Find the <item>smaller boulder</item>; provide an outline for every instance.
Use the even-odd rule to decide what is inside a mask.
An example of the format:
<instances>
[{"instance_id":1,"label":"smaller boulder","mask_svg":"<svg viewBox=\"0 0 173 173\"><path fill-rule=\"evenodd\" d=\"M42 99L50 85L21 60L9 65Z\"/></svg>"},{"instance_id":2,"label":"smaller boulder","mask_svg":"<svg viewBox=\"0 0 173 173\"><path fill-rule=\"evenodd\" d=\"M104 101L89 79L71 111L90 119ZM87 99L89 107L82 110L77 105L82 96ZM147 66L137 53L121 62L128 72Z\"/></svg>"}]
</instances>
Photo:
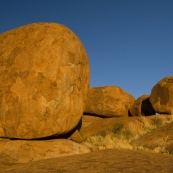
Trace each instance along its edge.
<instances>
[{"instance_id":1,"label":"smaller boulder","mask_svg":"<svg viewBox=\"0 0 173 173\"><path fill-rule=\"evenodd\" d=\"M28 162L41 160L53 158L66 156L78 154L82 154L91 152L91 150L87 147L81 144L76 143L70 140L64 139L44 140L14 140L2 139L0 142L0 155L4 157L8 163L26 163Z\"/></svg>"},{"instance_id":2,"label":"smaller boulder","mask_svg":"<svg viewBox=\"0 0 173 173\"><path fill-rule=\"evenodd\" d=\"M154 109L157 113L164 114L169 114L173 113L173 76L168 76L159 81L152 89L149 99Z\"/></svg>"},{"instance_id":3,"label":"smaller boulder","mask_svg":"<svg viewBox=\"0 0 173 173\"><path fill-rule=\"evenodd\" d=\"M88 93L88 97L85 110L85 113L96 115L103 117L127 117L129 114L129 110L130 108L133 104L135 100L135 98L131 95L125 91L121 88L117 86L107 86L103 87L98 87L90 88Z\"/></svg>"},{"instance_id":4,"label":"smaller boulder","mask_svg":"<svg viewBox=\"0 0 173 173\"><path fill-rule=\"evenodd\" d=\"M130 112L132 116L144 116L155 115L155 112L149 100L149 95L145 94L147 95L143 95L136 100L133 105L130 109Z\"/></svg>"},{"instance_id":5,"label":"smaller boulder","mask_svg":"<svg viewBox=\"0 0 173 173\"><path fill-rule=\"evenodd\" d=\"M82 138L78 130L76 130L70 135L69 139L75 142L80 143L81 143L83 139Z\"/></svg>"}]
</instances>

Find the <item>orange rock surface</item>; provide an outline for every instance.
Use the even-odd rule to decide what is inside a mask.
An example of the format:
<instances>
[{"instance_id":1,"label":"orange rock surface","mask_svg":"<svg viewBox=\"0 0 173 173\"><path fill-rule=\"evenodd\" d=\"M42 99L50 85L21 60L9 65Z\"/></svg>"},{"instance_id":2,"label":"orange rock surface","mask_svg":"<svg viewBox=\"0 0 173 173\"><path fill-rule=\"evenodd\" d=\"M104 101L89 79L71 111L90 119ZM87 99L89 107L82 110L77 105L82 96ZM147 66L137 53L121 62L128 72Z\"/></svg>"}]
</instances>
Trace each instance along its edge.
<instances>
[{"instance_id":1,"label":"orange rock surface","mask_svg":"<svg viewBox=\"0 0 173 173\"><path fill-rule=\"evenodd\" d=\"M132 107L130 108L130 112L132 116L142 116L155 115L155 112L149 100L149 95L146 94L141 96L136 100L135 101Z\"/></svg>"},{"instance_id":2,"label":"orange rock surface","mask_svg":"<svg viewBox=\"0 0 173 173\"><path fill-rule=\"evenodd\" d=\"M133 104L135 100L135 98L131 95L119 87L117 86L107 86L105 87L98 87L90 88L89 90L87 102L85 110L86 113L94 114L105 117L115 117L113 116L127 117L130 108Z\"/></svg>"},{"instance_id":3,"label":"orange rock surface","mask_svg":"<svg viewBox=\"0 0 173 173\"><path fill-rule=\"evenodd\" d=\"M82 115L86 99L89 83L89 62L87 54L81 42L75 34L69 29L61 24L51 23L34 23L11 30L1 34L0 37L0 113L1 111L0 119L5 136L11 138L17 138L28 139L37 138L66 133L73 129L78 123Z\"/></svg>"},{"instance_id":4,"label":"orange rock surface","mask_svg":"<svg viewBox=\"0 0 173 173\"><path fill-rule=\"evenodd\" d=\"M42 160L51 158L55 158L65 156L87 153L91 152L91 150L84 146L84 145L76 143L70 140L64 139L44 140L10 140L0 139L0 155L4 158L9 162L16 163L25 163L33 161Z\"/></svg>"},{"instance_id":5,"label":"orange rock surface","mask_svg":"<svg viewBox=\"0 0 173 173\"><path fill-rule=\"evenodd\" d=\"M150 101L154 109L157 113L163 113L170 114L172 113L173 115L173 76L168 76L159 81L152 89L150 96Z\"/></svg>"}]
</instances>

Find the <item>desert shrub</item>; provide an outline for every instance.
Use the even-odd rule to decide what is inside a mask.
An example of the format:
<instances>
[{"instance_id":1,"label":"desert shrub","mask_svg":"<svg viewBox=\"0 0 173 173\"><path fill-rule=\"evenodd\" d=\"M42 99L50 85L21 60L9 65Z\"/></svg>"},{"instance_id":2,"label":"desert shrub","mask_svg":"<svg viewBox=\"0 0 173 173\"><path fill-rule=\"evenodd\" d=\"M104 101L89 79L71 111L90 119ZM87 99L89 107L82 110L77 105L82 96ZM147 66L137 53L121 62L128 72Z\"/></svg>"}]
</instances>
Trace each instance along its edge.
<instances>
[{"instance_id":1,"label":"desert shrub","mask_svg":"<svg viewBox=\"0 0 173 173\"><path fill-rule=\"evenodd\" d=\"M151 121L144 116L141 116L141 121L143 125L144 128L145 126L145 129L150 129L151 127L151 123L152 125Z\"/></svg>"},{"instance_id":2,"label":"desert shrub","mask_svg":"<svg viewBox=\"0 0 173 173\"><path fill-rule=\"evenodd\" d=\"M167 154L172 154L173 156L173 150L169 150L169 153Z\"/></svg>"},{"instance_id":3,"label":"desert shrub","mask_svg":"<svg viewBox=\"0 0 173 173\"><path fill-rule=\"evenodd\" d=\"M122 137L126 140L128 141L134 137L134 133L128 129L124 129L122 133Z\"/></svg>"},{"instance_id":4,"label":"desert shrub","mask_svg":"<svg viewBox=\"0 0 173 173\"><path fill-rule=\"evenodd\" d=\"M105 125L102 127L104 129L100 131L95 135L98 135L104 137L105 137L110 134L112 135L116 135L120 134L120 133L123 129L124 128L124 124L122 123L115 123L115 124L111 126Z\"/></svg>"},{"instance_id":5,"label":"desert shrub","mask_svg":"<svg viewBox=\"0 0 173 173\"><path fill-rule=\"evenodd\" d=\"M163 120L160 118L154 118L151 120L153 125L157 127L161 127L163 124Z\"/></svg>"},{"instance_id":6,"label":"desert shrub","mask_svg":"<svg viewBox=\"0 0 173 173\"><path fill-rule=\"evenodd\" d=\"M129 122L127 125L126 130L128 130L132 132L132 133L136 133L142 130L143 130L143 123L142 123L138 121L133 121L135 122Z\"/></svg>"},{"instance_id":7,"label":"desert shrub","mask_svg":"<svg viewBox=\"0 0 173 173\"><path fill-rule=\"evenodd\" d=\"M144 128L143 130L143 125L142 123L138 121L133 121L135 122L130 122L128 123L123 131L123 132L122 136L123 135L125 139L130 140L136 139L142 132L143 134Z\"/></svg>"},{"instance_id":8,"label":"desert shrub","mask_svg":"<svg viewBox=\"0 0 173 173\"><path fill-rule=\"evenodd\" d=\"M173 121L173 113L172 115L168 115L167 118L168 123Z\"/></svg>"},{"instance_id":9,"label":"desert shrub","mask_svg":"<svg viewBox=\"0 0 173 173\"><path fill-rule=\"evenodd\" d=\"M122 123L117 123L115 124L114 124L111 131L114 133L112 134L119 134L124 128L124 124Z\"/></svg>"},{"instance_id":10,"label":"desert shrub","mask_svg":"<svg viewBox=\"0 0 173 173\"><path fill-rule=\"evenodd\" d=\"M103 125L102 130L93 136L87 138L86 141L90 142L100 150L101 149L116 148L121 148L132 149L143 150L160 153L164 153L173 154L173 148L169 148L169 149L165 147L165 143L163 142L160 146L153 149L152 150L141 146L136 147L131 145L131 142L137 139L143 135L147 133L152 131L152 130L160 127L167 123L169 123L173 121L173 115L168 115L170 116L160 117L155 117L149 118L141 116L140 118L132 122L133 121L131 121L126 124L119 122L116 123L112 125Z\"/></svg>"},{"instance_id":11,"label":"desert shrub","mask_svg":"<svg viewBox=\"0 0 173 173\"><path fill-rule=\"evenodd\" d=\"M96 135L98 135L104 137L109 133L107 130L103 129L103 130L97 133Z\"/></svg>"}]
</instances>

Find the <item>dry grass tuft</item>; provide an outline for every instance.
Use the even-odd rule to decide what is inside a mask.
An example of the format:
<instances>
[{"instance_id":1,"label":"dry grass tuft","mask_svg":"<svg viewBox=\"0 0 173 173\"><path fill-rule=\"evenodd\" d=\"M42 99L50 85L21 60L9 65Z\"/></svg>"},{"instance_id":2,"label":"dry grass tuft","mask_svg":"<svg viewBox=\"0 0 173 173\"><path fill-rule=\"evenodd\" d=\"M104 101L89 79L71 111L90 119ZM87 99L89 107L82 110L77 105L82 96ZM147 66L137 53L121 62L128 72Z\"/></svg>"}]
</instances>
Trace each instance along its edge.
<instances>
[{"instance_id":1,"label":"dry grass tuft","mask_svg":"<svg viewBox=\"0 0 173 173\"><path fill-rule=\"evenodd\" d=\"M169 115L164 118L162 117L156 117L150 118L142 116L141 115L140 120L135 120L134 122L130 122L126 124L121 123L117 123L112 126L104 126L102 131L93 136L90 137L86 139L86 141L91 143L96 146L99 150L106 149L118 148L118 149L122 148L123 149L135 149L139 150L140 149L150 151L150 150L143 147L139 147L135 148L130 145L130 142L137 139L143 135L153 130L173 121L173 115ZM161 153L166 153L165 149L163 144L161 147L155 148L154 152Z\"/></svg>"}]
</instances>

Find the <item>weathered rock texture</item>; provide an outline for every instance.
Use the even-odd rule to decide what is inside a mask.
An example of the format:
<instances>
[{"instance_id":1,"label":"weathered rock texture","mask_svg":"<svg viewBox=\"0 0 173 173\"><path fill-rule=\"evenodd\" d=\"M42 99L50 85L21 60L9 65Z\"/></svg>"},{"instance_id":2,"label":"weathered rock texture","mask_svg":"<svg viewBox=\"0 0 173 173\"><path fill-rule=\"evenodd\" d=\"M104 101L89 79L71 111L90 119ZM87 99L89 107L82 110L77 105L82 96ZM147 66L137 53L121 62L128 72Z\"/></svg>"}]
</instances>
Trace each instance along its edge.
<instances>
[{"instance_id":1,"label":"weathered rock texture","mask_svg":"<svg viewBox=\"0 0 173 173\"><path fill-rule=\"evenodd\" d=\"M107 117L121 116L126 117L128 116L130 107L132 106L135 100L135 98L131 95L119 87L117 86L108 86L104 87L98 87L90 88L88 94L87 105L86 103L85 113L95 114L100 116Z\"/></svg>"},{"instance_id":2,"label":"weathered rock texture","mask_svg":"<svg viewBox=\"0 0 173 173\"><path fill-rule=\"evenodd\" d=\"M10 163L23 163L40 160L51 158L66 156L77 154L79 154L88 153L92 151L86 147L82 145L66 139L46 140L35 141L33 140L6 140L0 139L0 153L1 157L3 157Z\"/></svg>"},{"instance_id":3,"label":"weathered rock texture","mask_svg":"<svg viewBox=\"0 0 173 173\"><path fill-rule=\"evenodd\" d=\"M5 137L4 131L2 125L1 120L0 122L0 137Z\"/></svg>"},{"instance_id":4,"label":"weathered rock texture","mask_svg":"<svg viewBox=\"0 0 173 173\"><path fill-rule=\"evenodd\" d=\"M155 115L155 112L149 100L149 95L143 95L136 100L135 101L133 105L130 109L130 112L132 116L142 116Z\"/></svg>"},{"instance_id":5,"label":"weathered rock texture","mask_svg":"<svg viewBox=\"0 0 173 173\"><path fill-rule=\"evenodd\" d=\"M59 134L67 133L77 125L83 113L84 106L89 84L89 61L85 50L81 42L73 32L66 27L62 25L54 23L33 23L4 33L0 35L0 118L5 136L11 138L20 138L27 139L44 137Z\"/></svg>"},{"instance_id":6,"label":"weathered rock texture","mask_svg":"<svg viewBox=\"0 0 173 173\"><path fill-rule=\"evenodd\" d=\"M153 87L149 98L152 105L154 109L157 113L164 113L169 114L173 113L173 76L168 76L170 77L166 77L161 80Z\"/></svg>"}]
</instances>

